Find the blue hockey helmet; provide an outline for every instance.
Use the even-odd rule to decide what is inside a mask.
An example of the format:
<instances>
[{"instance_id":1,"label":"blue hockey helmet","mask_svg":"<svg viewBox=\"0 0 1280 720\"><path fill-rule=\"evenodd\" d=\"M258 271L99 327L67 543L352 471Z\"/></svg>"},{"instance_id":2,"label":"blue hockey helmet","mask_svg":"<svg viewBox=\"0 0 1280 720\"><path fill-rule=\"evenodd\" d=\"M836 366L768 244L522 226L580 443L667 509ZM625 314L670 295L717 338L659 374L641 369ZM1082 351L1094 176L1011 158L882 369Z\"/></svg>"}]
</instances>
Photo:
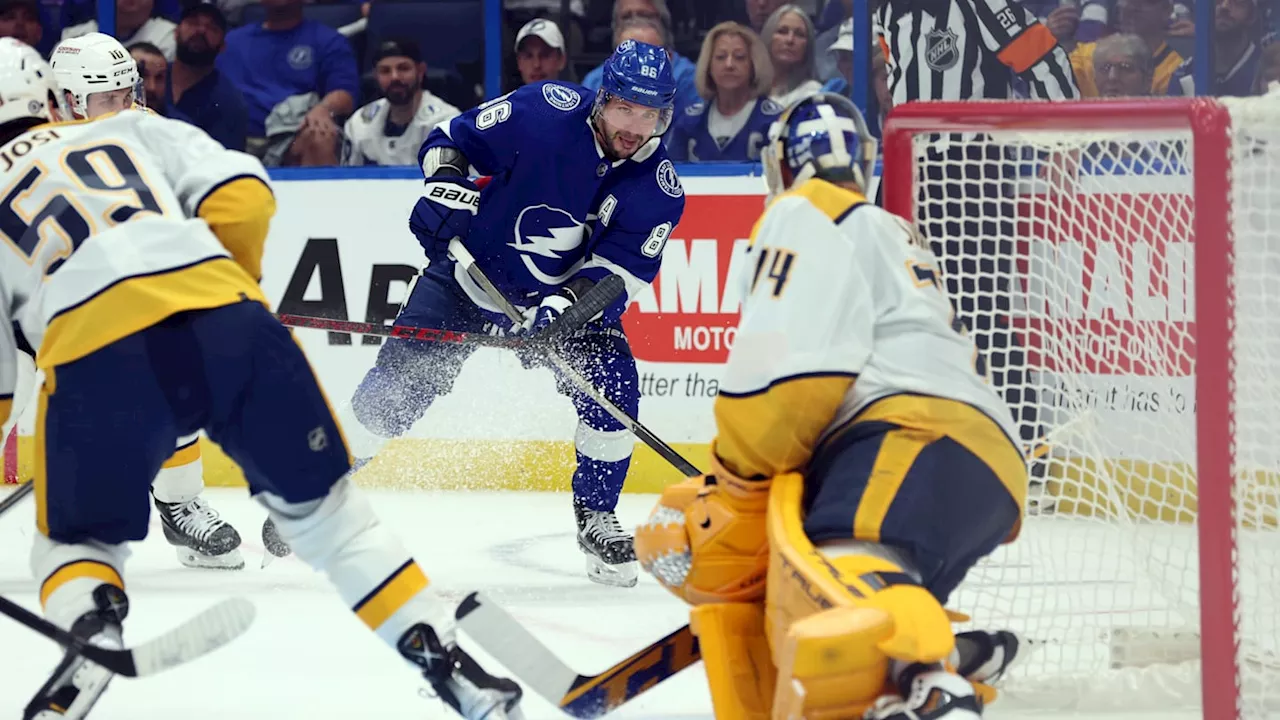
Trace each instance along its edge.
<instances>
[{"instance_id":1,"label":"blue hockey helmet","mask_svg":"<svg viewBox=\"0 0 1280 720\"><path fill-rule=\"evenodd\" d=\"M870 133L859 109L846 97L833 93L818 93L799 100L786 109L770 128L768 143L762 150L762 160L768 192L771 197L780 194L790 186L815 177L833 182L855 182L865 190L873 171L878 145ZM789 172L790 182L786 181L781 171L784 166Z\"/></svg>"},{"instance_id":2,"label":"blue hockey helmet","mask_svg":"<svg viewBox=\"0 0 1280 720\"><path fill-rule=\"evenodd\" d=\"M614 98L657 110L657 123L649 135L661 135L670 126L677 87L670 61L665 48L629 39L621 43L603 66L602 82L596 100L594 111L597 118L601 116L609 100Z\"/></svg>"}]
</instances>

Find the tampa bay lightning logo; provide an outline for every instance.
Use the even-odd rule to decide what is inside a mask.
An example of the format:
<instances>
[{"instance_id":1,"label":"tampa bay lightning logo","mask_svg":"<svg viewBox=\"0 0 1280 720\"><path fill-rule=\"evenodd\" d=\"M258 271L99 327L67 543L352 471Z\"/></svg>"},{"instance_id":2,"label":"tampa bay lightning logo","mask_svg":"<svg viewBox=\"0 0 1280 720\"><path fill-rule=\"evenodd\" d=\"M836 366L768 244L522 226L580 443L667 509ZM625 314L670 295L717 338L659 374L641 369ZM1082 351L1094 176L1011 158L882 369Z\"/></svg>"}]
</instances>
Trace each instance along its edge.
<instances>
[{"instance_id":1,"label":"tampa bay lightning logo","mask_svg":"<svg viewBox=\"0 0 1280 720\"><path fill-rule=\"evenodd\" d=\"M584 224L575 220L571 214L563 210L543 204L527 207L520 212L515 223L515 241L508 245L519 252L525 267L532 276L544 284L560 285L576 273L582 263L582 257L566 263L566 255L579 248L584 238Z\"/></svg>"},{"instance_id":2,"label":"tampa bay lightning logo","mask_svg":"<svg viewBox=\"0 0 1280 720\"><path fill-rule=\"evenodd\" d=\"M566 112L572 110L578 106L581 101L581 97L579 93L565 86L556 84L549 83L544 85L542 90L545 99L549 104L558 109Z\"/></svg>"},{"instance_id":3,"label":"tampa bay lightning logo","mask_svg":"<svg viewBox=\"0 0 1280 720\"><path fill-rule=\"evenodd\" d=\"M678 198L684 194L684 190L677 175L672 162L668 159L664 159L659 165L656 172L656 179L661 190L668 195L674 198Z\"/></svg>"}]
</instances>

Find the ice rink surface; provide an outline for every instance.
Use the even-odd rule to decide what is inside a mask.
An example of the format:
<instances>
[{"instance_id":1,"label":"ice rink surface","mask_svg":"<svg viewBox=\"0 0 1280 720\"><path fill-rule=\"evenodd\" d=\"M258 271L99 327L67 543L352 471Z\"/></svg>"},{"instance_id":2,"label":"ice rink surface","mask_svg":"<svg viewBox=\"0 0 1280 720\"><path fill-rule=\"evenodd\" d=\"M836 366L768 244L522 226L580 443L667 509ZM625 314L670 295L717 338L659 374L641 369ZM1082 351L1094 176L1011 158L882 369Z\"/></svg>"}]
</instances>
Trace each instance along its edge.
<instances>
[{"instance_id":1,"label":"ice rink surface","mask_svg":"<svg viewBox=\"0 0 1280 720\"><path fill-rule=\"evenodd\" d=\"M209 489L206 498L243 534L246 568L237 572L181 568L153 516L151 537L135 546L125 577L132 608L124 637L132 645L173 627L219 599L243 595L257 606L257 620L245 636L207 657L153 678L134 680L117 678L90 717L94 720L302 720L328 718L348 720L454 718L438 700L421 696L427 685L344 606L324 578L291 556L261 569L260 529L265 513L240 489ZM455 601L471 590L485 590L578 671L595 673L687 622L687 609L646 575L634 589L596 586L584 577L569 495L556 493L369 491L377 512L408 546L439 592ZM0 616L0 718L20 717L21 710L61 656L55 644ZM35 521L30 500L0 518L0 594L38 611L38 596L26 563ZM614 713L618 718L712 718L702 667L697 664ZM1107 715L1022 712L994 705L987 717L1192 720L1196 715L1163 713ZM631 527L645 518L657 497L624 494L618 511L623 524ZM527 718L567 718L548 703L527 693L524 707Z\"/></svg>"}]
</instances>

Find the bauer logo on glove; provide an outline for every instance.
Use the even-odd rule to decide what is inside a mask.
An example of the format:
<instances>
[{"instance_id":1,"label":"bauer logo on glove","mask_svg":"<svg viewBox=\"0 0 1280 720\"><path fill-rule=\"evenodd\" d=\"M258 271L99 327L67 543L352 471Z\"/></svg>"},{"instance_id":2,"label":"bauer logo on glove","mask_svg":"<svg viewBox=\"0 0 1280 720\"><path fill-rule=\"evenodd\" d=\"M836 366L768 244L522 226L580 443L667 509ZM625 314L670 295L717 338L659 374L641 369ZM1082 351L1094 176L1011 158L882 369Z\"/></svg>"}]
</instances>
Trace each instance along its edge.
<instances>
[{"instance_id":1,"label":"bauer logo on glove","mask_svg":"<svg viewBox=\"0 0 1280 720\"><path fill-rule=\"evenodd\" d=\"M638 528L635 538L636 555L642 566L677 596L692 604L753 601L764 597L768 557L765 516L769 481L717 480L716 476L704 475L684 481L665 490L647 522Z\"/></svg>"},{"instance_id":2,"label":"bauer logo on glove","mask_svg":"<svg viewBox=\"0 0 1280 720\"><path fill-rule=\"evenodd\" d=\"M454 182L436 182L426 184L424 196L433 201L451 208L459 210L468 210L474 213L478 210L480 195L479 191L458 185Z\"/></svg>"}]
</instances>

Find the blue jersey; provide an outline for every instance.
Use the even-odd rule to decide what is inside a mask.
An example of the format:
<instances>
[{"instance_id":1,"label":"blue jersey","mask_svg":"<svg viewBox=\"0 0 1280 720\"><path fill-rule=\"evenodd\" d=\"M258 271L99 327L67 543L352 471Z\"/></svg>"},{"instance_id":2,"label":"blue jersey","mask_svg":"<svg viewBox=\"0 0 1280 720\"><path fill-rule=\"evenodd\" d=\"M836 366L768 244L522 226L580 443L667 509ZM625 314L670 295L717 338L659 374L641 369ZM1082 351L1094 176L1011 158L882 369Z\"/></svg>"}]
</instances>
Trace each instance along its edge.
<instances>
[{"instance_id":1,"label":"blue jersey","mask_svg":"<svg viewBox=\"0 0 1280 720\"><path fill-rule=\"evenodd\" d=\"M305 20L299 25L285 31L268 30L259 24L239 27L227 33L224 49L217 58L217 68L230 83L240 90L248 110L248 136L263 137L265 120L276 106L291 96L315 92L322 97L335 90L346 90L354 100L361 96L356 62L349 42L336 31L316 21Z\"/></svg>"},{"instance_id":2,"label":"blue jersey","mask_svg":"<svg viewBox=\"0 0 1280 720\"><path fill-rule=\"evenodd\" d=\"M482 190L478 211L465 242L491 280L515 304L528 307L576 278L597 281L610 274L620 275L627 285L627 294L604 313L604 323L618 320L629 299L657 276L663 248L684 209L684 190L658 138L645 145L630 159L610 162L599 147L589 119L595 94L580 86L557 82L531 84L466 112L433 130L418 153L419 164L430 147L455 147L467 158L476 173L493 178Z\"/></svg>"},{"instance_id":3,"label":"blue jersey","mask_svg":"<svg viewBox=\"0 0 1280 720\"><path fill-rule=\"evenodd\" d=\"M699 104L691 107L682 115L675 120L671 129L668 133L667 148L671 158L678 161L759 161L761 149L767 141L769 127L778 117L784 108L773 100L762 98L756 100L745 124L736 135L726 138L713 138L708 125L710 116L709 105Z\"/></svg>"}]
</instances>

